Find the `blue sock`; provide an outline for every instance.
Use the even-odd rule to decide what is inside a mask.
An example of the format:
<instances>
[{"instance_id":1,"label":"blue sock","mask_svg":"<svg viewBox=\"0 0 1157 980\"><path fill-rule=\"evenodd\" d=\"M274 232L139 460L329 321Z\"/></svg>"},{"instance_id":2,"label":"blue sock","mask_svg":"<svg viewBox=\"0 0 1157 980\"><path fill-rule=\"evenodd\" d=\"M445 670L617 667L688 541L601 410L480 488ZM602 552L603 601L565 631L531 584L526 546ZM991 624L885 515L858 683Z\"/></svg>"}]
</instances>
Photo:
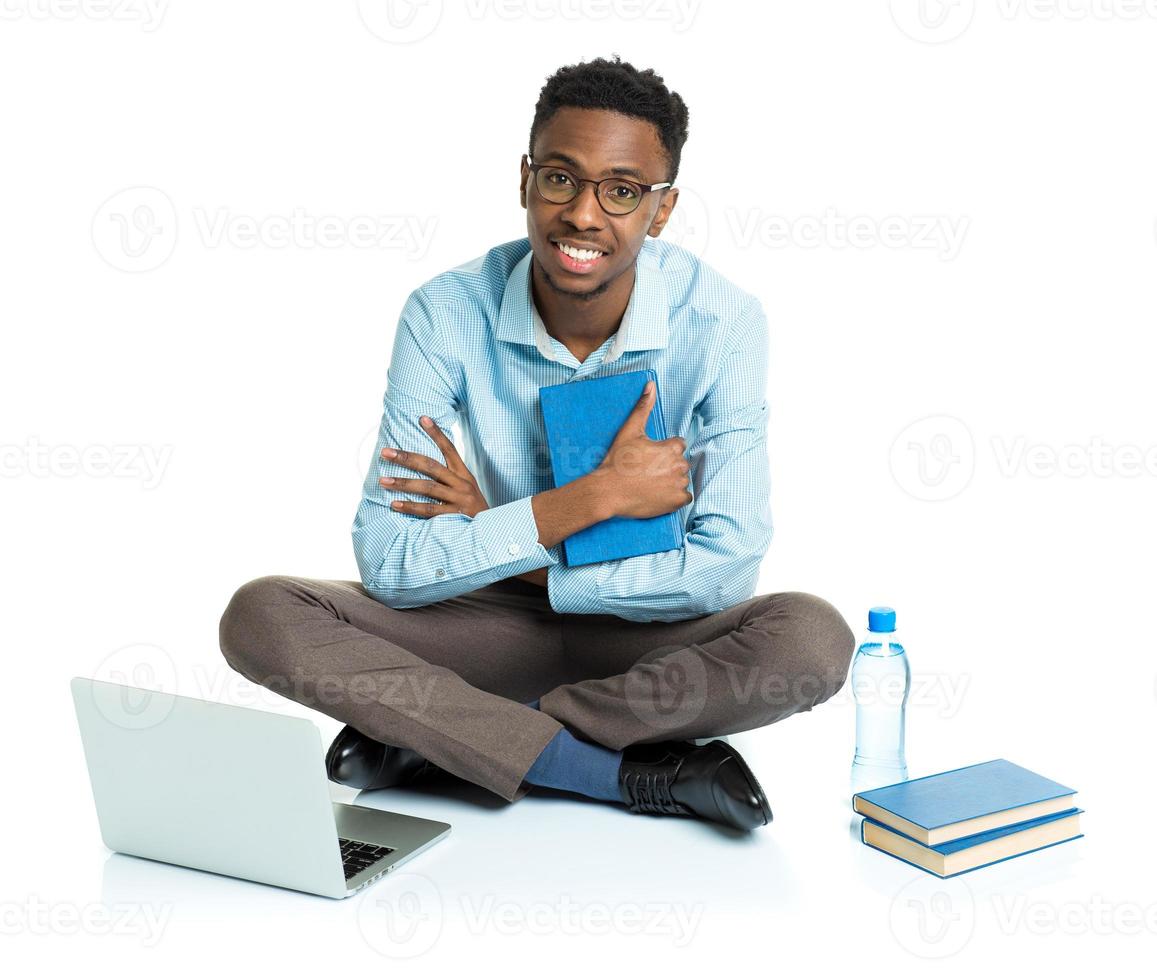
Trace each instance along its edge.
<instances>
[{"instance_id":1,"label":"blue sock","mask_svg":"<svg viewBox=\"0 0 1157 980\"><path fill-rule=\"evenodd\" d=\"M525 781L531 784L573 792L595 799L622 802L618 779L622 753L577 738L563 728L546 745L525 776ZM537 699L528 705L537 710L539 703Z\"/></svg>"}]
</instances>

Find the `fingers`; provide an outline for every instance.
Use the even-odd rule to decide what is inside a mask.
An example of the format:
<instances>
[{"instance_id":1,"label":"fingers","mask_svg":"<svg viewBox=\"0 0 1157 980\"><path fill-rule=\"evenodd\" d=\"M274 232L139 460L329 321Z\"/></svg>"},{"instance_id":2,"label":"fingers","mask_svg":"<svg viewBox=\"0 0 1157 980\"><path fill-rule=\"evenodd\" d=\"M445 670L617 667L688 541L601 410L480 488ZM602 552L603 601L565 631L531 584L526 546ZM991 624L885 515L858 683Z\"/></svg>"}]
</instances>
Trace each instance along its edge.
<instances>
[{"instance_id":1,"label":"fingers","mask_svg":"<svg viewBox=\"0 0 1157 980\"><path fill-rule=\"evenodd\" d=\"M628 417L626 424L640 431L645 431L646 423L654 401L654 382L649 379L644 388L644 392Z\"/></svg>"},{"instance_id":2,"label":"fingers","mask_svg":"<svg viewBox=\"0 0 1157 980\"><path fill-rule=\"evenodd\" d=\"M424 431L441 450L446 461L446 466L426 455L388 447L381 451L381 458L391 460L411 469L424 473L449 484L457 482L453 477L460 477L470 474L452 441L429 416L421 416L419 421Z\"/></svg>"},{"instance_id":3,"label":"fingers","mask_svg":"<svg viewBox=\"0 0 1157 980\"><path fill-rule=\"evenodd\" d=\"M390 505L393 510L425 518L436 516L443 514L462 513L459 505L451 503L420 502L396 500Z\"/></svg>"},{"instance_id":4,"label":"fingers","mask_svg":"<svg viewBox=\"0 0 1157 980\"><path fill-rule=\"evenodd\" d=\"M382 450L380 454L381 458L390 461L433 477L438 480L452 485L458 481L457 475L445 466L428 456L413 452L387 447Z\"/></svg>"},{"instance_id":5,"label":"fingers","mask_svg":"<svg viewBox=\"0 0 1157 980\"><path fill-rule=\"evenodd\" d=\"M459 500L459 494L454 489L433 481L423 480L385 477L379 479L379 484L387 489L400 492L417 494L434 498L441 501L452 502Z\"/></svg>"},{"instance_id":6,"label":"fingers","mask_svg":"<svg viewBox=\"0 0 1157 980\"><path fill-rule=\"evenodd\" d=\"M468 472L453 442L429 416L421 416L420 423L424 430L442 451L448 466L452 471L459 473Z\"/></svg>"}]
</instances>

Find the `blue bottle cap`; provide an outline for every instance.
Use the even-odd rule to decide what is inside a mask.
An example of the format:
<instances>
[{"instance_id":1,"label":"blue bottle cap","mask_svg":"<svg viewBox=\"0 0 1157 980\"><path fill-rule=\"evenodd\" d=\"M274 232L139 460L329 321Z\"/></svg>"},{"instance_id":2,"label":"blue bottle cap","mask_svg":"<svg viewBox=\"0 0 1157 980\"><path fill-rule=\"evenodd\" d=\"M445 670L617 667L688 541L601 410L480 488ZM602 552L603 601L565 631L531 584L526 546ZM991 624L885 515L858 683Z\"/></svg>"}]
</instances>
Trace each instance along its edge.
<instances>
[{"instance_id":1,"label":"blue bottle cap","mask_svg":"<svg viewBox=\"0 0 1157 980\"><path fill-rule=\"evenodd\" d=\"M868 629L874 632L891 632L895 630L896 616L895 610L890 607L879 606L870 608L868 618Z\"/></svg>"}]
</instances>

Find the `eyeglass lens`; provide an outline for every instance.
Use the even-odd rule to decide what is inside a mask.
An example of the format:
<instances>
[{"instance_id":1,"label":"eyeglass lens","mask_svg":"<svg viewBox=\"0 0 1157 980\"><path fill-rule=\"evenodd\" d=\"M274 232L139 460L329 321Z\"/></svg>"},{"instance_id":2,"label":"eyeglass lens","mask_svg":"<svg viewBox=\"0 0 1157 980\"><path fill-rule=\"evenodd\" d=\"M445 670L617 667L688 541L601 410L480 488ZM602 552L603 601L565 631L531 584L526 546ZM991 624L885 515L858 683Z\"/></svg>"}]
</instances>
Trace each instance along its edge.
<instances>
[{"instance_id":1,"label":"eyeglass lens","mask_svg":"<svg viewBox=\"0 0 1157 980\"><path fill-rule=\"evenodd\" d=\"M552 203L567 203L577 195L579 185L570 173L560 168L549 168L544 167L537 172L537 185L544 198ZM603 182L599 189L601 201L606 210L618 214L630 213L637 207L641 199L639 188L631 182L612 178Z\"/></svg>"}]
</instances>

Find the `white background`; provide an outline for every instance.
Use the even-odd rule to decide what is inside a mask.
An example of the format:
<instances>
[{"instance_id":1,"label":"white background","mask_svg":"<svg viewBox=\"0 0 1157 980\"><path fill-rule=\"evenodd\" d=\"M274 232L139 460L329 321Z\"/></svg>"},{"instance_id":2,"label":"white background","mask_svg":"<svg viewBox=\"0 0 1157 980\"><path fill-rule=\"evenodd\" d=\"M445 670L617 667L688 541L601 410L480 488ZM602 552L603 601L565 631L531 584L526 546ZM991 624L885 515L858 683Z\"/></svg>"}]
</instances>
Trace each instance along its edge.
<instances>
[{"instance_id":1,"label":"white background","mask_svg":"<svg viewBox=\"0 0 1157 980\"><path fill-rule=\"evenodd\" d=\"M8 955L91 975L220 975L233 966L270 975L493 967L517 975L797 975L853 969L915 976L934 964L948 976L1047 969L1063 976L1117 973L1152 960L1157 911L1151 811L1155 681L1151 618L1157 460L1153 396L1157 4L1128 0L782 3L443 0L395 10L395 30L380 3L92 3L4 0L0 32L4 381L0 389L2 579L7 677L0 709L9 795L0 846L3 939ZM339 724L244 682L219 657L217 620L236 586L265 573L356 579L349 532L377 423L397 314L413 287L526 231L517 171L541 84L560 65L611 53L660 73L691 107L677 209L666 233L762 299L771 325L770 442L775 530L758 591L808 590L832 600L861 634L869 605L893 604L915 673L907 748L913 777L1001 756L1078 788L1085 839L944 883L860 845L846 793L854 711L847 689L815 712L733 738L762 778L777 819L745 840L698 821L636 817L614 807L535 795L507 808L485 793L451 800L415 791L374 794L361 802L450 820L453 836L358 899L340 903L112 854L101 845L67 683L73 675L113 677L315 718L327 743ZM296 213L338 230L278 237Z\"/></svg>"}]
</instances>

